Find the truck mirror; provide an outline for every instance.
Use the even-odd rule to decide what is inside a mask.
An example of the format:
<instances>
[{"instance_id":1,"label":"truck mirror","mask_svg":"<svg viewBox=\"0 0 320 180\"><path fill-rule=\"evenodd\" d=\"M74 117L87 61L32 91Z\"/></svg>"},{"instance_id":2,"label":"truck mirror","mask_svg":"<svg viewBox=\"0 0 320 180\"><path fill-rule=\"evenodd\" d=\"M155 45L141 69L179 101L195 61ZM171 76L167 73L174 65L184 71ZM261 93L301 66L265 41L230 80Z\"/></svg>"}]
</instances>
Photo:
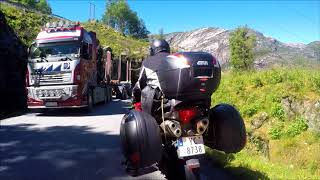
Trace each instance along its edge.
<instances>
[{"instance_id":1,"label":"truck mirror","mask_svg":"<svg viewBox=\"0 0 320 180\"><path fill-rule=\"evenodd\" d=\"M31 52L29 51L31 51L31 47L35 45L37 43L33 42L32 43L27 49L27 52L29 56Z\"/></svg>"},{"instance_id":2,"label":"truck mirror","mask_svg":"<svg viewBox=\"0 0 320 180\"><path fill-rule=\"evenodd\" d=\"M81 57L88 60L89 59L88 48L88 44L85 42L83 42L81 48Z\"/></svg>"}]
</instances>

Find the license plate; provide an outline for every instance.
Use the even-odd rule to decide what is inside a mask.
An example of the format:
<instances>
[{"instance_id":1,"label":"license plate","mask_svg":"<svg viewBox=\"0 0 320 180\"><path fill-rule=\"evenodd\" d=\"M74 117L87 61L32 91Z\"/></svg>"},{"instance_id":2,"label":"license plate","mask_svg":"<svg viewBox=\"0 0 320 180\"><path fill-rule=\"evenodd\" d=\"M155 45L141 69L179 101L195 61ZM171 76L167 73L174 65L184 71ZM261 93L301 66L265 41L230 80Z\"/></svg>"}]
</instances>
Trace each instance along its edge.
<instances>
[{"instance_id":1,"label":"license plate","mask_svg":"<svg viewBox=\"0 0 320 180\"><path fill-rule=\"evenodd\" d=\"M206 153L205 152L205 150L203 142L203 137L201 136L194 136L190 137L182 137L178 139L177 144L178 150L177 148L178 157L184 157L197 155Z\"/></svg>"},{"instance_id":2,"label":"license plate","mask_svg":"<svg viewBox=\"0 0 320 180\"><path fill-rule=\"evenodd\" d=\"M47 102L46 101L45 106L50 107L56 107L57 106L57 102Z\"/></svg>"}]
</instances>

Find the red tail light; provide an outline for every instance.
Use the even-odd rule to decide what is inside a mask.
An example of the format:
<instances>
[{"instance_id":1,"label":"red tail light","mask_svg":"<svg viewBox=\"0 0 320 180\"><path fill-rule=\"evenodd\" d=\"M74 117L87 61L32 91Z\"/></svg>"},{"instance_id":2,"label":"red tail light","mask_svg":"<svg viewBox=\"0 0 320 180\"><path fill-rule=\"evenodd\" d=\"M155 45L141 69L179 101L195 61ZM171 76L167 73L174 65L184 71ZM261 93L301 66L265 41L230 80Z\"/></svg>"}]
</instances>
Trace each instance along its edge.
<instances>
[{"instance_id":1,"label":"red tail light","mask_svg":"<svg viewBox=\"0 0 320 180\"><path fill-rule=\"evenodd\" d=\"M192 119L196 116L197 112L197 109L195 108L187 108L189 109L184 109L178 110L179 116L182 123L189 123L191 119Z\"/></svg>"},{"instance_id":2,"label":"red tail light","mask_svg":"<svg viewBox=\"0 0 320 180\"><path fill-rule=\"evenodd\" d=\"M80 84L81 78L81 64L79 63L74 70L74 84Z\"/></svg>"},{"instance_id":3,"label":"red tail light","mask_svg":"<svg viewBox=\"0 0 320 180\"><path fill-rule=\"evenodd\" d=\"M137 102L133 104L135 110L140 111L142 111L141 102Z\"/></svg>"},{"instance_id":4,"label":"red tail light","mask_svg":"<svg viewBox=\"0 0 320 180\"><path fill-rule=\"evenodd\" d=\"M29 77L29 71L27 66L25 78L25 83L26 87L30 85L29 79L30 75Z\"/></svg>"}]
</instances>

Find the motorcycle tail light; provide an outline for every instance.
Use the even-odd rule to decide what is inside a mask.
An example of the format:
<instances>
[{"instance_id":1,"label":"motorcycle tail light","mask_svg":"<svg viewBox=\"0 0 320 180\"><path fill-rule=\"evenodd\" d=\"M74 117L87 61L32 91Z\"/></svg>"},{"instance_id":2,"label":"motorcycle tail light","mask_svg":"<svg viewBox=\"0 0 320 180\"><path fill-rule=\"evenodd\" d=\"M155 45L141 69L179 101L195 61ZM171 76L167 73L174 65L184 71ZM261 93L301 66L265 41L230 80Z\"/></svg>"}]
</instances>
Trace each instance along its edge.
<instances>
[{"instance_id":1,"label":"motorcycle tail light","mask_svg":"<svg viewBox=\"0 0 320 180\"><path fill-rule=\"evenodd\" d=\"M135 110L140 111L142 111L141 102L137 102L133 104Z\"/></svg>"},{"instance_id":2,"label":"motorcycle tail light","mask_svg":"<svg viewBox=\"0 0 320 180\"><path fill-rule=\"evenodd\" d=\"M185 123L189 123L191 119L192 119L196 116L197 112L197 109L195 108L189 108L187 109L182 109L178 110L179 115L180 119L181 122L187 124Z\"/></svg>"}]
</instances>

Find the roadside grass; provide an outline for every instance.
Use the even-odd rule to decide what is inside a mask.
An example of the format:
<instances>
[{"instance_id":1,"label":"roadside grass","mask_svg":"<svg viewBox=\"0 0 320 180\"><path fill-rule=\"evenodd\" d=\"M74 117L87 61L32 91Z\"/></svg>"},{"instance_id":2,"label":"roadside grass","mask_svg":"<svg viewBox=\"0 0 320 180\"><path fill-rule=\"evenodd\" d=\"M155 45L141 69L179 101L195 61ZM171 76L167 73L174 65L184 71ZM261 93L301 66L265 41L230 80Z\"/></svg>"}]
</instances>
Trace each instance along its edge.
<instances>
[{"instance_id":1,"label":"roadside grass","mask_svg":"<svg viewBox=\"0 0 320 180\"><path fill-rule=\"evenodd\" d=\"M236 105L240 110L243 116L250 119L251 117L259 112L263 111L280 120L286 118L280 103L281 103L282 98L289 97L293 97L300 100L303 99L308 99L312 100L320 98L320 68L310 69L286 69L274 69L255 72L223 72L221 83L218 89L212 96L212 105L223 103L228 103Z\"/></svg>"},{"instance_id":2,"label":"roadside grass","mask_svg":"<svg viewBox=\"0 0 320 180\"><path fill-rule=\"evenodd\" d=\"M221 103L228 103L236 106L244 118L248 135L248 140L245 149L239 153L232 155L226 155L215 151L208 148L208 155L212 157L217 162L222 162L223 166L238 177L248 179L320 179L320 134L309 130L306 119L302 116L298 114L293 115L288 113L283 105L283 99L290 98L299 101L315 101L320 100L320 66L316 66L312 69L308 68L278 68L253 72L223 72L220 86L216 92L212 94L212 106ZM263 120L259 119L263 113L267 115ZM253 170L247 172L245 168ZM259 126L254 126L258 122ZM252 173L256 171L261 173Z\"/></svg>"},{"instance_id":3,"label":"roadside grass","mask_svg":"<svg viewBox=\"0 0 320 180\"><path fill-rule=\"evenodd\" d=\"M315 174L311 174L309 169L297 169L289 165L289 166L278 163L273 163L268 160L257 155L253 155L244 150L236 154L226 154L222 152L210 149L211 148L206 148L207 154L212 160L214 164L215 163L222 167L228 172L236 179L283 179L287 180L290 179L294 180L299 179L319 179L320 176Z\"/></svg>"}]
</instances>

